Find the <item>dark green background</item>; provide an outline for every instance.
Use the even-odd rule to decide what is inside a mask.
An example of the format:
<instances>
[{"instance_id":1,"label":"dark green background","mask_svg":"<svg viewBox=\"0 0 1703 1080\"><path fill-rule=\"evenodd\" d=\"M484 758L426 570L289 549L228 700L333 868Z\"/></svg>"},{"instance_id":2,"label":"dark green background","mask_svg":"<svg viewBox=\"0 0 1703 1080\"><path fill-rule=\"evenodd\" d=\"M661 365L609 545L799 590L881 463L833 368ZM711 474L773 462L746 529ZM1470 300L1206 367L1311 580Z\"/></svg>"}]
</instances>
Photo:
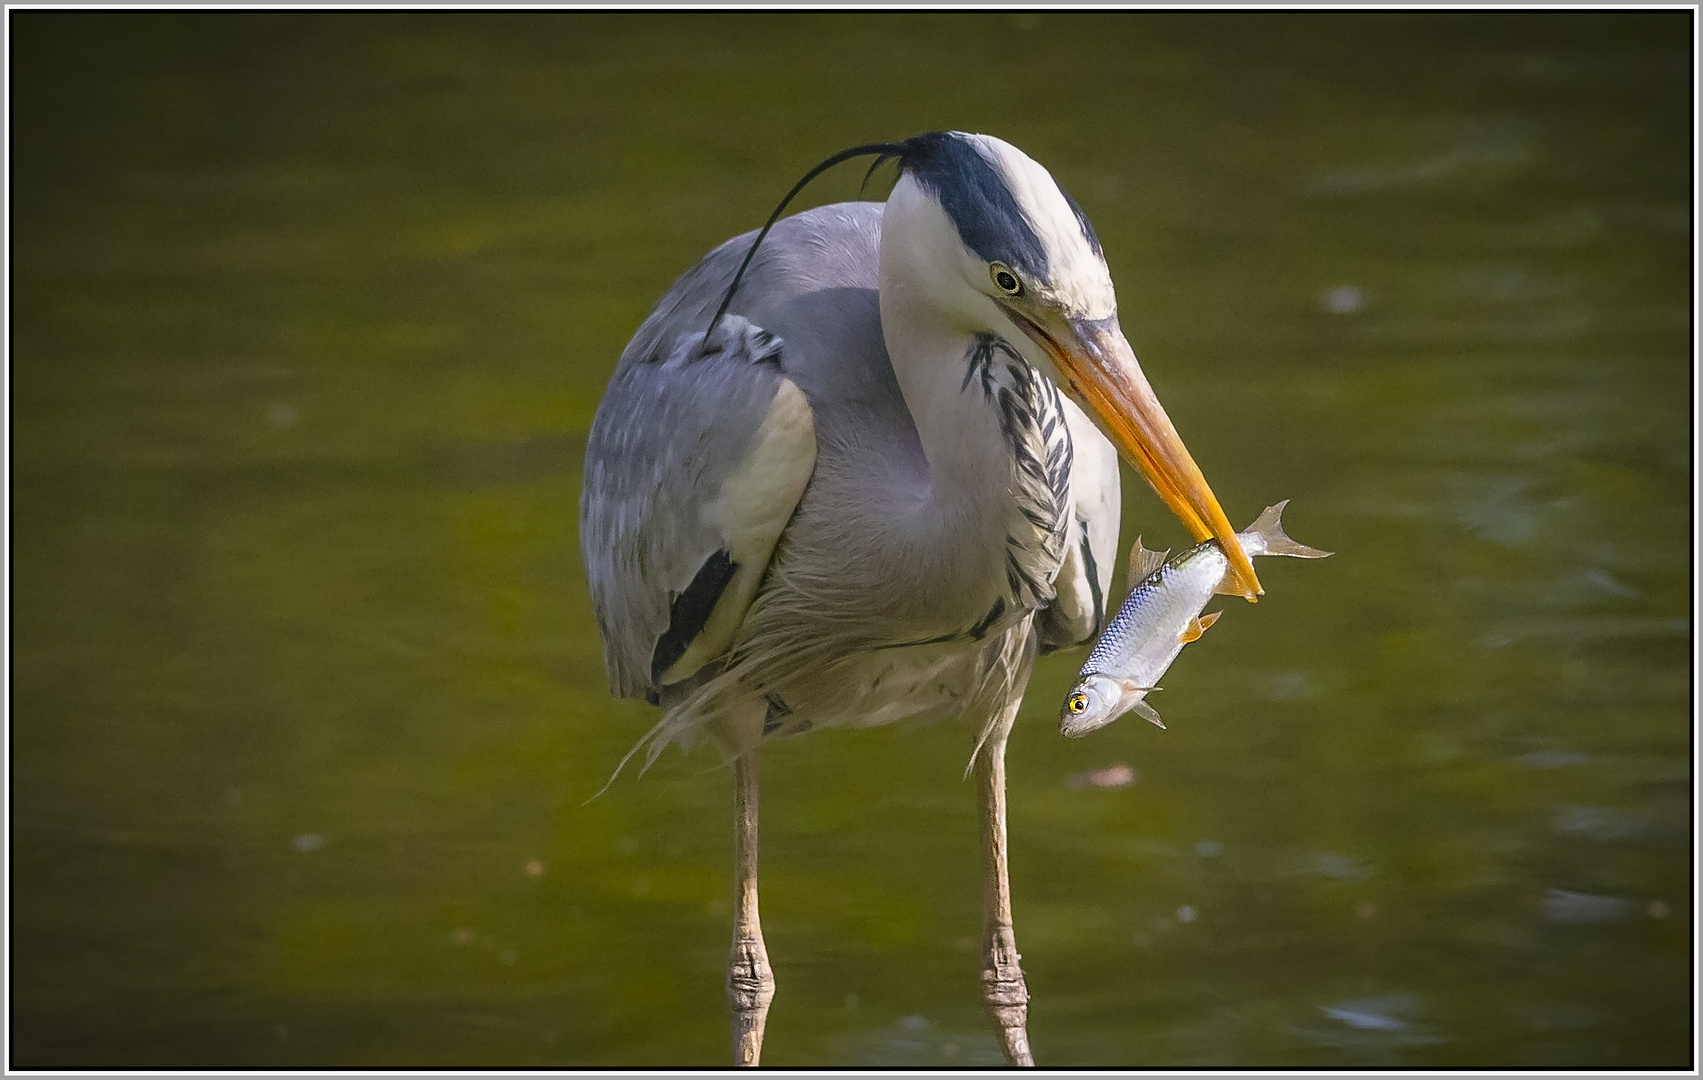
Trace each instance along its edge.
<instances>
[{"instance_id":1,"label":"dark green background","mask_svg":"<svg viewBox=\"0 0 1703 1080\"><path fill-rule=\"evenodd\" d=\"M712 244L758 223L798 174L839 147L949 126L999 134L1049 166L1091 214L1110 258L1131 343L1235 522L1286 496L1293 535L1339 553L1326 563L1264 563L1265 602L1239 605L1166 676L1164 733L1130 719L1079 743L1059 739L1053 717L1082 653L1043 661L1011 747L1013 889L1042 1064L1685 1066L1692 1048L1691 397L1691 14L664 14L12 13L11 1054L12 1065L307 1065L721 1064L729 1055L722 983L730 916L730 778L709 755L675 755L582 806L653 719L645 705L608 698L576 544L583 437L623 341L674 277ZM778 980L766 1064L968 1064L998 1058L977 1007L978 869L972 786L961 781L974 724L806 735L765 754L763 909ZM1186 539L1150 492L1126 476L1126 542ZM1140 777L1121 789L1083 785L1082 773L1123 762ZM806 199L853 198L855 168L820 180Z\"/></svg>"}]
</instances>

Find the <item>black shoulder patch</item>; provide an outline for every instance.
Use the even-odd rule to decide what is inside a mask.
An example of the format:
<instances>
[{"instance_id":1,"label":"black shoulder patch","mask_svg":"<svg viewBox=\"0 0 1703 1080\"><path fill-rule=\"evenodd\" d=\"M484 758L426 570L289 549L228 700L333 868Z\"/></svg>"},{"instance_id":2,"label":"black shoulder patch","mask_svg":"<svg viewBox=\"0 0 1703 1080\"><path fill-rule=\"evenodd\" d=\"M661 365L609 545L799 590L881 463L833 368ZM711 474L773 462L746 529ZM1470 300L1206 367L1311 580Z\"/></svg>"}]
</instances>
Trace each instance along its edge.
<instances>
[{"instance_id":1,"label":"black shoulder patch","mask_svg":"<svg viewBox=\"0 0 1703 1080\"><path fill-rule=\"evenodd\" d=\"M693 640L701 633L713 610L738 567L726 549L720 549L708 558L684 591L676 595L672 602L669 628L656 642L651 667L651 676L653 684L683 655Z\"/></svg>"},{"instance_id":2,"label":"black shoulder patch","mask_svg":"<svg viewBox=\"0 0 1703 1080\"><path fill-rule=\"evenodd\" d=\"M1005 599L1001 597L996 599L987 614L974 626L967 632L972 639L980 640L984 637L988 629L1004 614L1006 607Z\"/></svg>"},{"instance_id":3,"label":"black shoulder patch","mask_svg":"<svg viewBox=\"0 0 1703 1080\"><path fill-rule=\"evenodd\" d=\"M779 695L772 693L765 694L766 709L762 732L764 736L770 735L780 728L792 711L791 707Z\"/></svg>"}]
</instances>

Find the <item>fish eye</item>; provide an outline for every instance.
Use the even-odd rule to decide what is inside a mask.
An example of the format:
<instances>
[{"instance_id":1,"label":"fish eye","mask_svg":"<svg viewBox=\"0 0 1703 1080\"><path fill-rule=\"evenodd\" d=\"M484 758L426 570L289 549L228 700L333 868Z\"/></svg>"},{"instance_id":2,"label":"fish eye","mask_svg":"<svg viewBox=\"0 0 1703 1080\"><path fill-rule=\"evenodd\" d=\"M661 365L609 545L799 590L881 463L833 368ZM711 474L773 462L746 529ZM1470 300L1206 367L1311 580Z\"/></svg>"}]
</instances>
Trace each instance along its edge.
<instances>
[{"instance_id":1,"label":"fish eye","mask_svg":"<svg viewBox=\"0 0 1703 1080\"><path fill-rule=\"evenodd\" d=\"M1086 710L1088 705L1088 700L1085 694L1079 692L1071 696L1068 702L1068 707L1072 713L1080 714Z\"/></svg>"},{"instance_id":2,"label":"fish eye","mask_svg":"<svg viewBox=\"0 0 1703 1080\"><path fill-rule=\"evenodd\" d=\"M1003 292L1012 297L1022 295L1024 289L1021 280L1004 264L995 262L990 265L990 271L994 284Z\"/></svg>"}]
</instances>

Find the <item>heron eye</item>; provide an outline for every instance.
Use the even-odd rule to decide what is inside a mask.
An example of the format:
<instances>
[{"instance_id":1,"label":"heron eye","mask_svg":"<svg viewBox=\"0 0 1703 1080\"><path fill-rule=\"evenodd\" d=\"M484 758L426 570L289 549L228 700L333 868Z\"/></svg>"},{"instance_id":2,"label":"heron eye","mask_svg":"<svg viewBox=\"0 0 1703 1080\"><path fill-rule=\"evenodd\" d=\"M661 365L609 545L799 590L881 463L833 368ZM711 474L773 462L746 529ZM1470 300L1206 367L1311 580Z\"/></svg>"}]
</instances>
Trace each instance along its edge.
<instances>
[{"instance_id":1,"label":"heron eye","mask_svg":"<svg viewBox=\"0 0 1703 1080\"><path fill-rule=\"evenodd\" d=\"M1021 295L1023 291L1023 285L1019 278L1007 267L1002 264L994 263L990 268L993 281L999 289L1008 295L1013 296Z\"/></svg>"},{"instance_id":2,"label":"heron eye","mask_svg":"<svg viewBox=\"0 0 1703 1080\"><path fill-rule=\"evenodd\" d=\"M1073 713L1081 713L1086 710L1088 703L1085 695L1078 693L1071 697L1068 704L1070 709Z\"/></svg>"}]
</instances>

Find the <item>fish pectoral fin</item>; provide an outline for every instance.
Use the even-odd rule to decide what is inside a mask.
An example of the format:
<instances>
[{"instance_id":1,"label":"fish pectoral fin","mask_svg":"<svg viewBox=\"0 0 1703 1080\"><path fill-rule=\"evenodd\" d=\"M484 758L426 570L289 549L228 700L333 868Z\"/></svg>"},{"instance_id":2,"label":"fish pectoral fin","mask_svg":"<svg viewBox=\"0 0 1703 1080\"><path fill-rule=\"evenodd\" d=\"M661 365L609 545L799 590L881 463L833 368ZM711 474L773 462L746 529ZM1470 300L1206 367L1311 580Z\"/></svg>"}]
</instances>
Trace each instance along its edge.
<instances>
[{"instance_id":1,"label":"fish pectoral fin","mask_svg":"<svg viewBox=\"0 0 1703 1080\"><path fill-rule=\"evenodd\" d=\"M1179 642L1187 644L1199 639L1207 628L1214 624L1222 612L1213 612L1191 619L1179 636Z\"/></svg>"},{"instance_id":2,"label":"fish pectoral fin","mask_svg":"<svg viewBox=\"0 0 1703 1080\"><path fill-rule=\"evenodd\" d=\"M1167 729L1165 725L1157 712L1144 701L1137 701L1132 708L1135 713L1161 729Z\"/></svg>"},{"instance_id":3,"label":"fish pectoral fin","mask_svg":"<svg viewBox=\"0 0 1703 1080\"><path fill-rule=\"evenodd\" d=\"M1130 705L1130 710L1161 729L1166 727L1159 715L1145 700L1137 700ZM1120 681L1125 694L1140 693L1148 694L1162 690L1160 686L1138 686L1133 680L1125 679Z\"/></svg>"}]
</instances>

